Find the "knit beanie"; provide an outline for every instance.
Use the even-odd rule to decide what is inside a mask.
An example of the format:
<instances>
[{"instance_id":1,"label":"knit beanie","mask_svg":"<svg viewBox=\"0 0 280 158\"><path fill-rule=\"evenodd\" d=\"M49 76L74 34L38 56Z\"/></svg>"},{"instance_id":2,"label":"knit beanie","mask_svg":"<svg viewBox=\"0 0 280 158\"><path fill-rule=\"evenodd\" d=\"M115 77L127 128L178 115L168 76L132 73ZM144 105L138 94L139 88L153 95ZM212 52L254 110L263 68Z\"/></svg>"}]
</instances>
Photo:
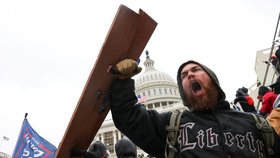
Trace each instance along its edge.
<instances>
[{"instance_id":1,"label":"knit beanie","mask_svg":"<svg viewBox=\"0 0 280 158\"><path fill-rule=\"evenodd\" d=\"M199 65L210 77L214 83L217 88L218 88L219 92L218 102L221 102L225 100L226 96L223 90L221 89L219 81L217 77L213 71L204 65L198 62L191 60L189 60L181 65L178 70L177 75L177 83L179 90L179 92L181 96L183 103L186 107L187 105L188 107L186 97L183 89L181 77L181 72L183 68L187 65L192 63L195 64Z\"/></svg>"},{"instance_id":2,"label":"knit beanie","mask_svg":"<svg viewBox=\"0 0 280 158\"><path fill-rule=\"evenodd\" d=\"M240 88L236 91L236 97L243 96L248 96L248 89L244 87Z\"/></svg>"}]
</instances>

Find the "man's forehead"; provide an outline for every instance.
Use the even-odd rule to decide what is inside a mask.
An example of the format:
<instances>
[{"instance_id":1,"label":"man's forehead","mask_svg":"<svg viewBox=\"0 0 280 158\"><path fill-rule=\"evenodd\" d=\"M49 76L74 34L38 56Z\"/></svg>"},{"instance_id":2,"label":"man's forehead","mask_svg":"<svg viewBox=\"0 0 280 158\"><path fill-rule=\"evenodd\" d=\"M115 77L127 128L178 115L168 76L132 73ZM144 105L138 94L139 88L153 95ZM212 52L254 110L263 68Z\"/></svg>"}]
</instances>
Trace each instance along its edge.
<instances>
[{"instance_id":1,"label":"man's forehead","mask_svg":"<svg viewBox=\"0 0 280 158\"><path fill-rule=\"evenodd\" d=\"M201 67L201 66L195 63L190 63L186 65L185 65L183 69L184 70L192 69L193 68L197 67Z\"/></svg>"}]
</instances>

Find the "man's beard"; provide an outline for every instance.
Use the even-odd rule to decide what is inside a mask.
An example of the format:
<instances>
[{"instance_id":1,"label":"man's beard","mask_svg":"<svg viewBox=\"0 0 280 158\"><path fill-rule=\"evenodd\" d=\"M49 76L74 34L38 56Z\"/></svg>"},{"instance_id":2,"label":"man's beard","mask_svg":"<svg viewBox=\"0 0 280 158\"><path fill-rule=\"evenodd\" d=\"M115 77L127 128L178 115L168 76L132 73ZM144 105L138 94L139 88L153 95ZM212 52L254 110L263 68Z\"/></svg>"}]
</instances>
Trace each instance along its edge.
<instances>
[{"instance_id":1,"label":"man's beard","mask_svg":"<svg viewBox=\"0 0 280 158\"><path fill-rule=\"evenodd\" d=\"M201 98L198 99L193 97L194 96L187 96L187 100L188 104L187 104L190 110L193 111L198 111L208 109L212 109L216 107L217 105L219 92L217 88L212 85L212 87L204 87L205 93L205 95Z\"/></svg>"}]
</instances>

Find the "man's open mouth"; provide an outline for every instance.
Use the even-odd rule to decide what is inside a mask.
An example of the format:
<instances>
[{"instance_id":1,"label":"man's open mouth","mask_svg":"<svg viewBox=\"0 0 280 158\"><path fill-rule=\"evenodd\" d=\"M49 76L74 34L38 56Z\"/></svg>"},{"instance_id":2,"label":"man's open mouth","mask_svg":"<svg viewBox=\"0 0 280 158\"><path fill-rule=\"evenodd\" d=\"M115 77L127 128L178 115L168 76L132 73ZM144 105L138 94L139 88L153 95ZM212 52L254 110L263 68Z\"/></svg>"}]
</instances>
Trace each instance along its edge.
<instances>
[{"instance_id":1,"label":"man's open mouth","mask_svg":"<svg viewBox=\"0 0 280 158\"><path fill-rule=\"evenodd\" d=\"M197 92L201 91L201 86L198 82L194 81L193 81L191 85L192 85L192 89L194 93L199 93Z\"/></svg>"}]
</instances>

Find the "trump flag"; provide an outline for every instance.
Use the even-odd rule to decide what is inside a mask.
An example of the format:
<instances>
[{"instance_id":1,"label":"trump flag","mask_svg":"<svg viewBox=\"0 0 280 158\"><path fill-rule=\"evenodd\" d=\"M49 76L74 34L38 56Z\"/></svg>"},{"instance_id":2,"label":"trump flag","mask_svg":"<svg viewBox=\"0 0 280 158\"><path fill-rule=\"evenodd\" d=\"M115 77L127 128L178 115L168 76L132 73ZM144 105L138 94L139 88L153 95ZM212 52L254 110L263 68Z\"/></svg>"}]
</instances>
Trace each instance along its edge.
<instances>
[{"instance_id":1,"label":"trump flag","mask_svg":"<svg viewBox=\"0 0 280 158\"><path fill-rule=\"evenodd\" d=\"M14 158L31 158L29 157L36 158L54 158L57 148L46 140L40 136L38 134L30 125L26 117L28 115L26 114L24 119L22 127L20 132L19 137L12 156Z\"/></svg>"}]
</instances>

